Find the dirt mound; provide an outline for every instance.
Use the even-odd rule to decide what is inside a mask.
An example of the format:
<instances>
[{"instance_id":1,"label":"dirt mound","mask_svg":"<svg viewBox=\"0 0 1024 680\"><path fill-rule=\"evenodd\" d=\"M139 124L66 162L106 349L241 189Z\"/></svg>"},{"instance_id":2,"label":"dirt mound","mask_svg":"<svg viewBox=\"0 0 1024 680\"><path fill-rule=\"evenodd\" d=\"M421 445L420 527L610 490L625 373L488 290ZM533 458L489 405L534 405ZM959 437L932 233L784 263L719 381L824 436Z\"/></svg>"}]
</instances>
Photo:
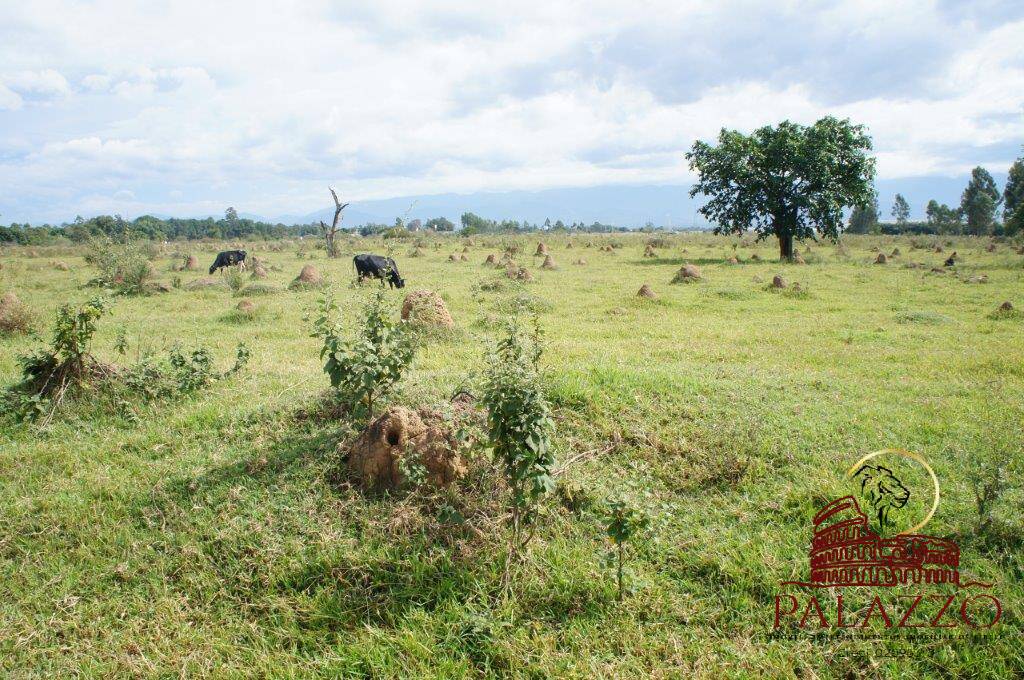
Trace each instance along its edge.
<instances>
[{"instance_id":1,"label":"dirt mound","mask_svg":"<svg viewBox=\"0 0 1024 680\"><path fill-rule=\"evenodd\" d=\"M525 268L521 267L509 266L511 267L506 268L506 275L508 278L525 282L532 282L534 279L533 275Z\"/></svg>"},{"instance_id":2,"label":"dirt mound","mask_svg":"<svg viewBox=\"0 0 1024 680\"><path fill-rule=\"evenodd\" d=\"M566 249L571 249L574 247L572 242L568 242L566 245Z\"/></svg>"},{"instance_id":3,"label":"dirt mound","mask_svg":"<svg viewBox=\"0 0 1024 680\"><path fill-rule=\"evenodd\" d=\"M544 256L548 255L548 249L546 245L542 242L537 244L537 248L535 252L535 256Z\"/></svg>"},{"instance_id":4,"label":"dirt mound","mask_svg":"<svg viewBox=\"0 0 1024 680\"><path fill-rule=\"evenodd\" d=\"M416 258L423 257L425 254L422 248L417 246L412 250L410 251L408 256L411 258Z\"/></svg>"},{"instance_id":5,"label":"dirt mound","mask_svg":"<svg viewBox=\"0 0 1024 680\"><path fill-rule=\"evenodd\" d=\"M883 265L887 263L887 259L884 253L879 253L874 261L874 264L881 264Z\"/></svg>"},{"instance_id":6,"label":"dirt mound","mask_svg":"<svg viewBox=\"0 0 1024 680\"><path fill-rule=\"evenodd\" d=\"M575 260L573 264L582 266L587 264L586 260L582 258L578 258L580 259Z\"/></svg>"},{"instance_id":7,"label":"dirt mound","mask_svg":"<svg viewBox=\"0 0 1024 680\"><path fill-rule=\"evenodd\" d=\"M644 283L639 290L636 295L639 297L649 299L656 299L657 296L648 284Z\"/></svg>"},{"instance_id":8,"label":"dirt mound","mask_svg":"<svg viewBox=\"0 0 1024 680\"><path fill-rule=\"evenodd\" d=\"M449 255L448 260L448 261L453 262L457 262L461 261L461 259L459 255L453 253Z\"/></svg>"},{"instance_id":9,"label":"dirt mound","mask_svg":"<svg viewBox=\"0 0 1024 680\"><path fill-rule=\"evenodd\" d=\"M489 254L484 262L484 265L497 265L498 261L497 257L493 254Z\"/></svg>"},{"instance_id":10,"label":"dirt mound","mask_svg":"<svg viewBox=\"0 0 1024 680\"><path fill-rule=\"evenodd\" d=\"M755 253L751 255L750 260L754 262L760 262L762 258L756 253Z\"/></svg>"},{"instance_id":11,"label":"dirt mound","mask_svg":"<svg viewBox=\"0 0 1024 680\"><path fill-rule=\"evenodd\" d=\"M469 247L468 246L464 246L463 250L462 248L462 253L469 253L470 251Z\"/></svg>"},{"instance_id":12,"label":"dirt mound","mask_svg":"<svg viewBox=\"0 0 1024 680\"><path fill-rule=\"evenodd\" d=\"M7 292L0 300L0 334L24 333L29 331L34 324L35 316L29 308L12 292Z\"/></svg>"},{"instance_id":13,"label":"dirt mound","mask_svg":"<svg viewBox=\"0 0 1024 680\"><path fill-rule=\"evenodd\" d=\"M53 268L60 271L69 271L70 269L69 265L62 261L56 261L52 263Z\"/></svg>"},{"instance_id":14,"label":"dirt mound","mask_svg":"<svg viewBox=\"0 0 1024 680\"><path fill-rule=\"evenodd\" d=\"M688 264L684 264L676 274L671 283L700 281L702 278L701 271L696 265Z\"/></svg>"},{"instance_id":15,"label":"dirt mound","mask_svg":"<svg viewBox=\"0 0 1024 680\"><path fill-rule=\"evenodd\" d=\"M263 266L262 264L257 264L253 269L251 276L252 279L263 279L267 278L268 274L267 270Z\"/></svg>"},{"instance_id":16,"label":"dirt mound","mask_svg":"<svg viewBox=\"0 0 1024 680\"><path fill-rule=\"evenodd\" d=\"M1014 307L1010 301L1005 301L999 306L998 311L1005 312L1009 312L1014 310Z\"/></svg>"},{"instance_id":17,"label":"dirt mound","mask_svg":"<svg viewBox=\"0 0 1024 680\"><path fill-rule=\"evenodd\" d=\"M733 256L729 258L728 257L727 263L730 264L739 264L739 260L734 256Z\"/></svg>"},{"instance_id":18,"label":"dirt mound","mask_svg":"<svg viewBox=\"0 0 1024 680\"><path fill-rule=\"evenodd\" d=\"M771 287L777 289L785 289L787 286L787 284L781 275L775 275L772 280Z\"/></svg>"},{"instance_id":19,"label":"dirt mound","mask_svg":"<svg viewBox=\"0 0 1024 680\"><path fill-rule=\"evenodd\" d=\"M986 247L986 251L990 253L995 251L997 246L993 243L991 243Z\"/></svg>"},{"instance_id":20,"label":"dirt mound","mask_svg":"<svg viewBox=\"0 0 1024 680\"><path fill-rule=\"evenodd\" d=\"M891 252L890 257L898 257L902 254L901 253L900 249L898 247L894 247L893 251Z\"/></svg>"},{"instance_id":21,"label":"dirt mound","mask_svg":"<svg viewBox=\"0 0 1024 680\"><path fill-rule=\"evenodd\" d=\"M198 270L199 266L198 258L193 255L189 255L186 259L184 266L184 270Z\"/></svg>"},{"instance_id":22,"label":"dirt mound","mask_svg":"<svg viewBox=\"0 0 1024 680\"><path fill-rule=\"evenodd\" d=\"M989 280L987 274L981 274L983 275L968 277L970 278L965 279L965 283L977 284L981 284L988 283Z\"/></svg>"},{"instance_id":23,"label":"dirt mound","mask_svg":"<svg viewBox=\"0 0 1024 680\"><path fill-rule=\"evenodd\" d=\"M557 268L555 264L553 259L550 254L545 256L545 259L541 266L542 269L552 270Z\"/></svg>"},{"instance_id":24,"label":"dirt mound","mask_svg":"<svg viewBox=\"0 0 1024 680\"><path fill-rule=\"evenodd\" d=\"M656 258L657 255L653 247L649 245L647 245L643 254L644 257L649 258Z\"/></svg>"},{"instance_id":25,"label":"dirt mound","mask_svg":"<svg viewBox=\"0 0 1024 680\"><path fill-rule=\"evenodd\" d=\"M793 263L795 264L802 265L806 264L806 262L799 252L794 254Z\"/></svg>"},{"instance_id":26,"label":"dirt mound","mask_svg":"<svg viewBox=\"0 0 1024 680\"><path fill-rule=\"evenodd\" d=\"M447 428L441 415L428 410L413 411L403 407L391 407L364 430L350 447L339 445L339 453L347 456L348 470L364 488L379 489L399 487L407 481L405 470L422 466L425 470L424 483L436 487L444 486L466 475L466 466L458 452L457 440Z\"/></svg>"},{"instance_id":27,"label":"dirt mound","mask_svg":"<svg viewBox=\"0 0 1024 680\"><path fill-rule=\"evenodd\" d=\"M324 285L324 280L322 276L315 266L310 264L306 264L302 268L298 276L290 283L290 288L318 287Z\"/></svg>"},{"instance_id":28,"label":"dirt mound","mask_svg":"<svg viewBox=\"0 0 1024 680\"><path fill-rule=\"evenodd\" d=\"M936 253L942 253L945 251L944 250L941 246L937 245L936 245L933 252Z\"/></svg>"},{"instance_id":29,"label":"dirt mound","mask_svg":"<svg viewBox=\"0 0 1024 680\"><path fill-rule=\"evenodd\" d=\"M464 253L460 255L460 261L468 261L468 256Z\"/></svg>"},{"instance_id":30,"label":"dirt mound","mask_svg":"<svg viewBox=\"0 0 1024 680\"><path fill-rule=\"evenodd\" d=\"M404 300L401 312L401 319L413 323L454 328L454 322L441 296L430 290L416 290L409 293Z\"/></svg>"},{"instance_id":31,"label":"dirt mound","mask_svg":"<svg viewBox=\"0 0 1024 680\"><path fill-rule=\"evenodd\" d=\"M248 299L240 300L236 306L236 310L246 313L250 313L255 311L256 306L254 302Z\"/></svg>"}]
</instances>

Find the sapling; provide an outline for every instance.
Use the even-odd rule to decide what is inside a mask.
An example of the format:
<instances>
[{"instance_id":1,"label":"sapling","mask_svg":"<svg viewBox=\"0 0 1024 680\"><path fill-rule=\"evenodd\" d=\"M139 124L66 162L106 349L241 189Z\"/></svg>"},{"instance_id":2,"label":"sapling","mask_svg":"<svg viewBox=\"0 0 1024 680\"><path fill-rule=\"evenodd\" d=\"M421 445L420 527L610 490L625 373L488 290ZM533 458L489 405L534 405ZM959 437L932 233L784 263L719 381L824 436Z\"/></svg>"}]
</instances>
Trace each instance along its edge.
<instances>
[{"instance_id":1,"label":"sapling","mask_svg":"<svg viewBox=\"0 0 1024 680\"><path fill-rule=\"evenodd\" d=\"M649 517L629 506L622 500L615 499L608 502L608 519L606 527L606 533L614 545L614 554L610 556L615 563L617 575L617 601L622 602L624 590L624 561L626 544L649 525Z\"/></svg>"},{"instance_id":2,"label":"sapling","mask_svg":"<svg viewBox=\"0 0 1024 680\"><path fill-rule=\"evenodd\" d=\"M359 314L362 321L355 335L346 337L342 323L337 314L338 308L332 297L326 296L320 304L320 313L314 324L314 336L322 339L321 359L325 360L323 371L328 374L332 386L344 400L369 419L373 419L375 406L393 391L412 361L415 349L412 337L404 325L391 320L383 292L377 292L364 306Z\"/></svg>"},{"instance_id":3,"label":"sapling","mask_svg":"<svg viewBox=\"0 0 1024 680\"><path fill-rule=\"evenodd\" d=\"M511 537L506 569L507 577L509 563L529 542L539 502L544 495L554 490L552 471L555 461L550 442L553 425L543 388L539 366L542 349L540 328L534 315L533 332L528 334L522 329L518 314L513 314L506 324L504 336L499 340L488 357L489 366L482 392L482 401L487 410L487 442L496 461L501 464L510 488ZM531 532L524 536L523 529L531 524Z\"/></svg>"}]
</instances>

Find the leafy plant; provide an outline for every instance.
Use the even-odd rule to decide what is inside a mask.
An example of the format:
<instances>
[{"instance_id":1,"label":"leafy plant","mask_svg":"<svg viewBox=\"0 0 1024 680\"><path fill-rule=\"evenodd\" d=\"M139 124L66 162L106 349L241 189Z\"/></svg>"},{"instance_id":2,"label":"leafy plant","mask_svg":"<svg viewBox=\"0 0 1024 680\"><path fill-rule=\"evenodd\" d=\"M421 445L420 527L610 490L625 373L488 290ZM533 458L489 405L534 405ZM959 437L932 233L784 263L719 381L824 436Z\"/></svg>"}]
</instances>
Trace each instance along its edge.
<instances>
[{"instance_id":1,"label":"leafy plant","mask_svg":"<svg viewBox=\"0 0 1024 680\"><path fill-rule=\"evenodd\" d=\"M28 419L46 412L48 400L54 400L50 413L58 407L68 389L77 388L102 370L89 354L89 347L97 328L98 319L110 310L102 297L94 297L78 308L66 303L57 312L50 346L18 357L23 379L12 390L8 390L5 401L5 409L14 412L19 418Z\"/></svg>"},{"instance_id":2,"label":"leafy plant","mask_svg":"<svg viewBox=\"0 0 1024 680\"><path fill-rule=\"evenodd\" d=\"M229 288L237 295L245 286L246 282L244 277L238 268L232 268L225 277L225 280Z\"/></svg>"},{"instance_id":3,"label":"leafy plant","mask_svg":"<svg viewBox=\"0 0 1024 680\"><path fill-rule=\"evenodd\" d=\"M361 323L355 335L346 338L341 321L337 317L338 307L331 296L326 296L320 304L319 315L314 324L314 336L322 339L321 359L325 359L324 372L328 374L332 386L343 400L368 418L373 418L375 406L392 392L413 360L415 349L412 337L405 327L390 318L383 292L377 292L363 307L359 314Z\"/></svg>"},{"instance_id":4,"label":"leafy plant","mask_svg":"<svg viewBox=\"0 0 1024 680\"><path fill-rule=\"evenodd\" d=\"M504 337L499 340L488 358L489 367L482 392L482 402L487 410L487 441L495 458L502 466L511 491L509 500L512 526L509 559L518 555L532 537L532 527L540 499L555 488L552 471L555 461L550 442L553 425L542 384L539 363L542 352L540 327L534 315L532 333L524 332L517 313L507 321ZM531 532L524 537L523 528L531 524Z\"/></svg>"},{"instance_id":5,"label":"leafy plant","mask_svg":"<svg viewBox=\"0 0 1024 680\"><path fill-rule=\"evenodd\" d=\"M90 240L89 249L85 257L86 262L98 268L100 273L91 283L106 288L110 288L120 294L129 295L145 294L151 292L150 280L154 274L150 263L151 255L150 247L147 243L133 239L129 234L125 233L117 239L107 236L97 236Z\"/></svg>"},{"instance_id":6,"label":"leafy plant","mask_svg":"<svg viewBox=\"0 0 1024 680\"><path fill-rule=\"evenodd\" d=\"M649 518L620 500L615 499L608 502L608 520L605 528L606 534L614 545L614 553L609 556L616 566L617 582L617 601L622 602L624 590L624 556L626 544L649 525Z\"/></svg>"}]
</instances>

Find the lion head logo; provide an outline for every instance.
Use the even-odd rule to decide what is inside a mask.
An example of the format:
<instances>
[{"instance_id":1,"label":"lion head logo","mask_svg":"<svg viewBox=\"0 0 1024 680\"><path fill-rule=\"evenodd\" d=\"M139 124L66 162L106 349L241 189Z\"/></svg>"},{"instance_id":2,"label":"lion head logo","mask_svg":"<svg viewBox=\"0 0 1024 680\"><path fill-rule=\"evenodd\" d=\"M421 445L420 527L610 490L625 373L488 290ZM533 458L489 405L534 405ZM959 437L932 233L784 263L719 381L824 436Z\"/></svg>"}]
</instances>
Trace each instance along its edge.
<instances>
[{"instance_id":1,"label":"lion head logo","mask_svg":"<svg viewBox=\"0 0 1024 680\"><path fill-rule=\"evenodd\" d=\"M854 477L860 480L862 492L875 511L879 526L883 530L889 523L889 514L892 509L899 509L906 505L910 496L909 490L895 477L890 469L880 465L865 464L854 473Z\"/></svg>"}]
</instances>

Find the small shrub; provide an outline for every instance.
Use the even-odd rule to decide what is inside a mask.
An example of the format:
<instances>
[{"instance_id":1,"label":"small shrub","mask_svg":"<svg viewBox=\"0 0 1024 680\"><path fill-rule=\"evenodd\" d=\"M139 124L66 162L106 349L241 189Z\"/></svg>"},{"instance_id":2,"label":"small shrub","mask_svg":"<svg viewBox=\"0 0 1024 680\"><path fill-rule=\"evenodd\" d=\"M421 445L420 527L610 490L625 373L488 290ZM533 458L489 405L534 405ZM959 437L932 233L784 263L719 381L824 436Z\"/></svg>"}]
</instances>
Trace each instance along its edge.
<instances>
[{"instance_id":1,"label":"small shrub","mask_svg":"<svg viewBox=\"0 0 1024 680\"><path fill-rule=\"evenodd\" d=\"M328 374L331 384L343 401L369 419L373 419L375 406L393 390L411 363L415 350L412 337L404 326L390 319L383 292L377 292L362 309L358 317L363 320L354 336L344 337L344 325L337 317L338 308L332 297L326 296L320 304L320 313L314 324L314 335L323 341L320 359L326 359L323 371Z\"/></svg>"},{"instance_id":2,"label":"small shrub","mask_svg":"<svg viewBox=\"0 0 1024 680\"><path fill-rule=\"evenodd\" d=\"M514 314L506 323L504 335L489 354L487 361L489 367L482 392L482 402L487 410L487 442L496 461L501 464L510 489L511 532L509 560L517 556L530 540L533 531L523 536L523 528L533 524L540 498L554 490L553 468L555 461L550 442L553 425L542 384L539 362L542 353L540 327L534 314L532 333L526 334L520 323L520 315ZM506 579L510 561L506 561Z\"/></svg>"},{"instance_id":3,"label":"small shrub","mask_svg":"<svg viewBox=\"0 0 1024 680\"><path fill-rule=\"evenodd\" d=\"M246 282L244 277L238 268L232 268L225 277L225 282L228 286L236 295L240 293L245 286Z\"/></svg>"},{"instance_id":4,"label":"small shrub","mask_svg":"<svg viewBox=\"0 0 1024 680\"><path fill-rule=\"evenodd\" d=\"M85 261L99 269L99 275L90 284L114 290L119 294L128 295L148 294L153 291L150 284L154 272L150 263L150 249L145 243L135 240L126 234L120 240L106 236L94 237L89 243Z\"/></svg>"},{"instance_id":5,"label":"small shrub","mask_svg":"<svg viewBox=\"0 0 1024 680\"><path fill-rule=\"evenodd\" d=\"M18 357L22 375L21 381L5 393L4 410L12 413L20 419L29 419L48 412L52 414L60 404L68 391L73 391L108 371L91 357L89 348L97 327L97 320L109 310L104 298L96 297L79 307L65 304L57 312L50 346Z\"/></svg>"},{"instance_id":6,"label":"small shrub","mask_svg":"<svg viewBox=\"0 0 1024 680\"><path fill-rule=\"evenodd\" d=\"M607 522L605 528L606 534L612 542L614 547L613 553L609 557L609 561L615 565L617 586L617 601L622 602L624 590L624 564L626 544L649 525L649 520L646 516L629 506L623 500L609 500L607 510Z\"/></svg>"}]
</instances>

